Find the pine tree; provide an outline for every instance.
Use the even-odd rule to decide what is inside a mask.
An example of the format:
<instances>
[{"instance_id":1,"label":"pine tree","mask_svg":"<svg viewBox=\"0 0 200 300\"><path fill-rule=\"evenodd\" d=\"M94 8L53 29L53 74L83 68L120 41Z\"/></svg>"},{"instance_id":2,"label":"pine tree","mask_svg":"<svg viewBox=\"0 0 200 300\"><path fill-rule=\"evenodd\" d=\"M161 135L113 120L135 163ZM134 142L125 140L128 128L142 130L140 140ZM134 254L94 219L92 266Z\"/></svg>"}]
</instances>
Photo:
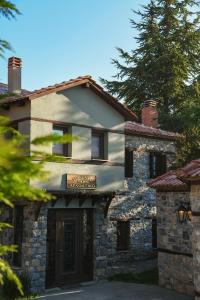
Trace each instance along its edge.
<instances>
[{"instance_id":1,"label":"pine tree","mask_svg":"<svg viewBox=\"0 0 200 300\"><path fill-rule=\"evenodd\" d=\"M194 89L194 82L196 82L195 90L199 90L199 81L197 85L197 79L200 69L200 27L199 16L197 10L199 1L191 0L151 0L151 2L143 7L142 11L133 12L140 17L140 22L131 21L132 27L137 29L138 33L137 41L138 47L129 53L118 47L120 60L113 60L112 63L116 66L117 72L112 81L101 79L108 91L124 101L127 106L139 114L143 103L145 99L153 98L158 101L162 126L168 129L180 129L176 119L177 114L182 108L188 97L188 92Z\"/></svg>"}]
</instances>

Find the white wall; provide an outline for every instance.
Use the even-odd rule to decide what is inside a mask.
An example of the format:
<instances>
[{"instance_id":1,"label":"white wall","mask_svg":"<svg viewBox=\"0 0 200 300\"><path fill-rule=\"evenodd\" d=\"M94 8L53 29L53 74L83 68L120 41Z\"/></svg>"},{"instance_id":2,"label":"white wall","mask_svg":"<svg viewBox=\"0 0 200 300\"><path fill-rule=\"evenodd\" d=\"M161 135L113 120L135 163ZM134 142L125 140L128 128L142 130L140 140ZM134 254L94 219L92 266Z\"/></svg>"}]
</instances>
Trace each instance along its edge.
<instances>
[{"instance_id":1,"label":"white wall","mask_svg":"<svg viewBox=\"0 0 200 300\"><path fill-rule=\"evenodd\" d=\"M40 182L35 182L34 185L44 188L49 189L62 190L66 189L66 174L73 174L92 175L96 175L97 181L97 191L111 191L124 190L124 180L123 182L124 174L124 168L119 166L96 165L84 164L57 163L50 162L46 164L46 169L49 173L47 181Z\"/></svg>"},{"instance_id":2,"label":"white wall","mask_svg":"<svg viewBox=\"0 0 200 300\"><path fill-rule=\"evenodd\" d=\"M52 93L34 100L31 103L31 117L34 117L52 120L85 125L96 127L106 128L111 129L123 129L124 125L124 117L102 99L89 89L80 87L77 87L57 93Z\"/></svg>"}]
</instances>

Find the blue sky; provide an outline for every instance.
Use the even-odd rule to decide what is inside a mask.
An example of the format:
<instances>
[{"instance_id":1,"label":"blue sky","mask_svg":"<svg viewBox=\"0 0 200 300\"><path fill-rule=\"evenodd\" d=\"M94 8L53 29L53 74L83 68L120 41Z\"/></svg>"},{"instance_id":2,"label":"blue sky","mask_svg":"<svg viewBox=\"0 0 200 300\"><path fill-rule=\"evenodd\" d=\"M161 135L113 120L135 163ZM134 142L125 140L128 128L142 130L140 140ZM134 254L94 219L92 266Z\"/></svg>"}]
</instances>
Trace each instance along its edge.
<instances>
[{"instance_id":1,"label":"blue sky","mask_svg":"<svg viewBox=\"0 0 200 300\"><path fill-rule=\"evenodd\" d=\"M116 46L129 50L135 48L135 42L133 38L137 33L130 26L129 19L133 17L132 9L137 10L143 4L147 3L149 0L56 0L12 0L20 10L22 14L15 20L9 21L1 18L1 29L0 38L8 40L12 45L14 52L6 52L5 56L5 60L0 59L0 82L7 82L7 58L11 56L21 57L23 61L22 86L30 90L43 87L82 75L91 74L96 81L100 77L110 79L115 73L115 69L110 62L112 58L118 57Z\"/></svg>"}]
</instances>

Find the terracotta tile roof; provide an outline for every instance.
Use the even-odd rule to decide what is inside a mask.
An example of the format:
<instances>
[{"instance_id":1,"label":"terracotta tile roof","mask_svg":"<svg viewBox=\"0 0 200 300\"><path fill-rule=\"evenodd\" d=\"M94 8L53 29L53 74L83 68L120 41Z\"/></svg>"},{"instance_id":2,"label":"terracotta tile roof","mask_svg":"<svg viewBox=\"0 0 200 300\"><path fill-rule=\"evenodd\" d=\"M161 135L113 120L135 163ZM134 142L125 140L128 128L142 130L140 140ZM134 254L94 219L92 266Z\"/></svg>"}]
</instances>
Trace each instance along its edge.
<instances>
[{"instance_id":1,"label":"terracotta tile roof","mask_svg":"<svg viewBox=\"0 0 200 300\"><path fill-rule=\"evenodd\" d=\"M8 93L8 85L3 83L0 83L0 95L7 93ZM30 93L30 91L23 89L22 90L22 95L28 95L26 94Z\"/></svg>"},{"instance_id":2,"label":"terracotta tile roof","mask_svg":"<svg viewBox=\"0 0 200 300\"><path fill-rule=\"evenodd\" d=\"M8 92L7 85L3 83L0 83L0 94L4 94Z\"/></svg>"},{"instance_id":3,"label":"terracotta tile roof","mask_svg":"<svg viewBox=\"0 0 200 300\"><path fill-rule=\"evenodd\" d=\"M135 134L148 136L152 137L156 137L164 139L173 140L177 140L184 137L183 136L182 134L166 131L156 128L145 126L145 125L134 122L126 122L125 130L127 134L130 134L135 135Z\"/></svg>"},{"instance_id":4,"label":"terracotta tile roof","mask_svg":"<svg viewBox=\"0 0 200 300\"><path fill-rule=\"evenodd\" d=\"M189 188L187 183L183 182L182 180L178 178L177 173L177 171L170 171L156 178L149 181L148 184L149 187L159 190L186 190Z\"/></svg>"},{"instance_id":5,"label":"terracotta tile roof","mask_svg":"<svg viewBox=\"0 0 200 300\"><path fill-rule=\"evenodd\" d=\"M72 79L68 81L64 81L64 82L36 90L35 90L31 92L24 93L24 94L17 97L11 97L1 100L0 104L5 104L10 105L10 104L22 101L32 100L48 94L53 92L57 92L74 87L81 85L85 85L90 88L99 95L109 104L112 106L123 115L125 116L126 120L136 121L137 119L135 113L130 110L120 103L118 100L108 93L99 85L88 75L84 76L82 76L75 79Z\"/></svg>"},{"instance_id":6,"label":"terracotta tile roof","mask_svg":"<svg viewBox=\"0 0 200 300\"><path fill-rule=\"evenodd\" d=\"M180 170L180 172L179 176L182 180L191 181L200 180L200 159L196 159L198 160L193 160L188 164Z\"/></svg>"},{"instance_id":7,"label":"terracotta tile roof","mask_svg":"<svg viewBox=\"0 0 200 300\"><path fill-rule=\"evenodd\" d=\"M148 182L148 186L159 190L160 189L171 189L176 190L185 189L189 189L189 184L187 183L194 181L200 181L200 159L198 159L192 161L182 168L180 168L174 171L170 171L156 178L151 180Z\"/></svg>"}]
</instances>

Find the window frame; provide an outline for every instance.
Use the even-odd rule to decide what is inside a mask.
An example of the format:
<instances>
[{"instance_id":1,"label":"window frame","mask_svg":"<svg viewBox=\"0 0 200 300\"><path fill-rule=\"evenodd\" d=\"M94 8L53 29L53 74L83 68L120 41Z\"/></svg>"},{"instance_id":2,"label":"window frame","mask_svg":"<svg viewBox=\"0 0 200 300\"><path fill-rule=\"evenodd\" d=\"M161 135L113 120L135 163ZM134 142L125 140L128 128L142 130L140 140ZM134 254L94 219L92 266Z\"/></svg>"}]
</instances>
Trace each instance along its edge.
<instances>
[{"instance_id":1,"label":"window frame","mask_svg":"<svg viewBox=\"0 0 200 300\"><path fill-rule=\"evenodd\" d=\"M128 149L129 148L125 148L125 160L124 158L125 162L125 178L133 178L133 151Z\"/></svg>"},{"instance_id":2,"label":"window frame","mask_svg":"<svg viewBox=\"0 0 200 300\"><path fill-rule=\"evenodd\" d=\"M53 143L52 148L52 154L58 156L70 157L70 147L69 143L61 144L57 143ZM69 134L69 127L67 126L63 126L55 124L53 124L52 131L52 132L57 129L63 131L63 135L65 134ZM53 150L53 146L57 144L60 145L62 145L62 150L63 148L62 154L58 153L55 153Z\"/></svg>"},{"instance_id":3,"label":"window frame","mask_svg":"<svg viewBox=\"0 0 200 300\"><path fill-rule=\"evenodd\" d=\"M126 221L122 221L120 220L118 221L116 226L117 230L117 251L129 251L130 247L130 220Z\"/></svg>"},{"instance_id":4,"label":"window frame","mask_svg":"<svg viewBox=\"0 0 200 300\"><path fill-rule=\"evenodd\" d=\"M105 133L101 131L96 130L92 130L91 137L91 159L94 160L105 160ZM99 137L99 155L98 157L94 157L93 155L92 148L92 140L94 136Z\"/></svg>"},{"instance_id":5,"label":"window frame","mask_svg":"<svg viewBox=\"0 0 200 300\"><path fill-rule=\"evenodd\" d=\"M149 175L150 179L152 179L162 175L167 172L167 156L165 152L157 151L150 151L149 154ZM153 168L153 159L155 159L155 168Z\"/></svg>"}]
</instances>

